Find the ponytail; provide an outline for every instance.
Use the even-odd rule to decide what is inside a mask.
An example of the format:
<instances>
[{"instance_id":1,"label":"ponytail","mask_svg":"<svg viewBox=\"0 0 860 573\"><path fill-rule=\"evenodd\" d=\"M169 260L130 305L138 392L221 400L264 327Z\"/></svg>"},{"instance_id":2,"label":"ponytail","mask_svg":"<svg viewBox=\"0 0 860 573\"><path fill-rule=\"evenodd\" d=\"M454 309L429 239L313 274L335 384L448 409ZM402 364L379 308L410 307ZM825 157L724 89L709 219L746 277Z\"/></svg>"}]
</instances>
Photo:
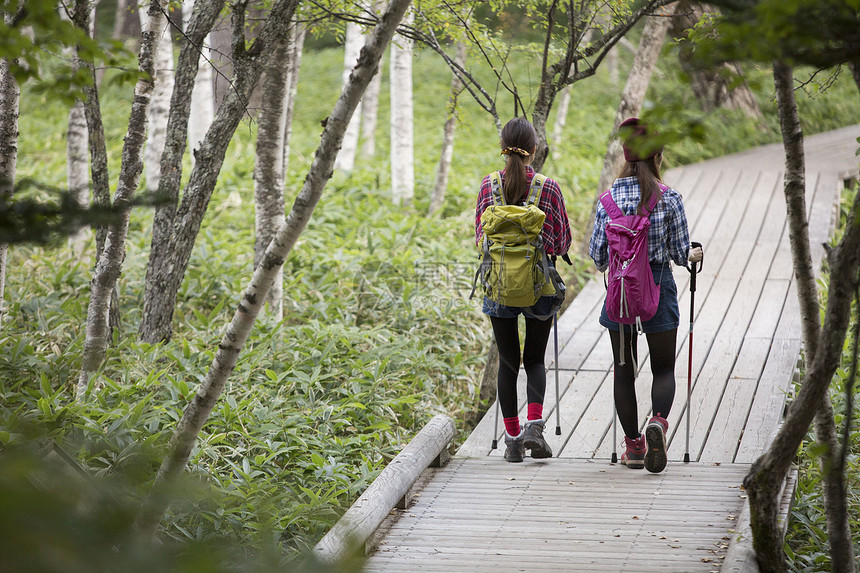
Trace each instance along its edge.
<instances>
[{"instance_id":1,"label":"ponytail","mask_svg":"<svg viewBox=\"0 0 860 573\"><path fill-rule=\"evenodd\" d=\"M627 161L618 177L621 178L635 176L638 180L640 188L640 199L636 210L637 214L641 215L645 214L650 201L653 196L659 192L659 186L662 181L660 171L659 162L662 158L662 154L657 154L649 158L638 161Z\"/></svg>"},{"instance_id":2,"label":"ponytail","mask_svg":"<svg viewBox=\"0 0 860 573\"><path fill-rule=\"evenodd\" d=\"M528 185L526 167L526 160L535 148L537 143L537 134L531 123L524 118L513 118L502 128L501 139L502 154L506 156L505 176L502 185L505 202L509 204L518 204L523 200L528 190Z\"/></svg>"}]
</instances>

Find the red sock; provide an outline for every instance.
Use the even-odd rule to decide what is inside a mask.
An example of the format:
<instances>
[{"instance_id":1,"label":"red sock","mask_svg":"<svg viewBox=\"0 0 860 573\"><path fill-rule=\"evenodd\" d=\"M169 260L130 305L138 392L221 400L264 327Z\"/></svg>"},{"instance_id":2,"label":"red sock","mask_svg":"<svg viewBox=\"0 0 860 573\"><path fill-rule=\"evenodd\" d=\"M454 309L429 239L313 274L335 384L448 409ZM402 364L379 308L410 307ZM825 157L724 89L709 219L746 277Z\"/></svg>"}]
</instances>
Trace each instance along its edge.
<instances>
[{"instance_id":1,"label":"red sock","mask_svg":"<svg viewBox=\"0 0 860 573\"><path fill-rule=\"evenodd\" d=\"M527 418L529 421L542 419L542 403L529 403L527 409Z\"/></svg>"},{"instance_id":2,"label":"red sock","mask_svg":"<svg viewBox=\"0 0 860 573\"><path fill-rule=\"evenodd\" d=\"M515 437L519 435L521 430L520 429L519 419L518 416L508 418L503 418L505 428L507 432L510 436Z\"/></svg>"}]
</instances>

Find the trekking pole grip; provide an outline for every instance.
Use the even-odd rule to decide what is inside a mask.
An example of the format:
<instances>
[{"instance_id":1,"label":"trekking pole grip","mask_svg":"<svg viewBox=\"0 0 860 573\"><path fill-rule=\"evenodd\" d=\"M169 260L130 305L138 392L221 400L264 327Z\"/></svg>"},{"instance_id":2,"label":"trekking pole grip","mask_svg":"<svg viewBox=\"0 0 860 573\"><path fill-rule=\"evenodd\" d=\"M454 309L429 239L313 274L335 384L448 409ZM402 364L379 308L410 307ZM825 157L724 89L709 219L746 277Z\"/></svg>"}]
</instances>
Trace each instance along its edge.
<instances>
[{"instance_id":1,"label":"trekking pole grip","mask_svg":"<svg viewBox=\"0 0 860 573\"><path fill-rule=\"evenodd\" d=\"M691 275L690 292L696 292L696 280L697 272L701 270L703 263L703 259L697 263L693 263L689 268ZM693 241L695 242L691 242L691 248L701 248L703 244Z\"/></svg>"}]
</instances>

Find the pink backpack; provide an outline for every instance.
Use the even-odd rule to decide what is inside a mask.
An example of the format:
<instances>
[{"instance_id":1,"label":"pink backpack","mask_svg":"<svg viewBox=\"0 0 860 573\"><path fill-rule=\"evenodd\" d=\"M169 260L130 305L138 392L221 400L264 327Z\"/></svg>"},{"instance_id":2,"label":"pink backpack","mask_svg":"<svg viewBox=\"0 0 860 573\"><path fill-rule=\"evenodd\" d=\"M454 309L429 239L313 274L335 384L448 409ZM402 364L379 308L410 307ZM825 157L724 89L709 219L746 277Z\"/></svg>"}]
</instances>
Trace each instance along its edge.
<instances>
[{"instance_id":1,"label":"pink backpack","mask_svg":"<svg viewBox=\"0 0 860 573\"><path fill-rule=\"evenodd\" d=\"M602 194L599 199L610 219L606 226L609 256L606 304L606 311L609 319L620 324L636 324L641 332L641 323L650 319L655 315L658 307L660 294L660 285L655 284L649 262L648 247L648 231L650 227L650 215L667 187L660 185L660 192L651 198L645 215L625 215L613 200L609 190Z\"/></svg>"}]
</instances>

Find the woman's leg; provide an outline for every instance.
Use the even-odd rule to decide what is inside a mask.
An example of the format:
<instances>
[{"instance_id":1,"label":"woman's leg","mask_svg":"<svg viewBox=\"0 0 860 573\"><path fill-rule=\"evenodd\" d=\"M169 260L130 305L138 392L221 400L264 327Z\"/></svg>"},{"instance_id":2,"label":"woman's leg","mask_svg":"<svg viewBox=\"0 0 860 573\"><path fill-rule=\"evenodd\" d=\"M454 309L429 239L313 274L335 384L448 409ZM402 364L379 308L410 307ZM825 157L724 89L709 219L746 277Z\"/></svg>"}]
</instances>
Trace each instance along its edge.
<instances>
[{"instance_id":1,"label":"woman's leg","mask_svg":"<svg viewBox=\"0 0 860 573\"><path fill-rule=\"evenodd\" d=\"M517 318L506 318L490 317L499 354L498 382L497 389L499 402L507 431L514 436L519 434L517 387L517 379L520 363L520 349L518 331Z\"/></svg>"},{"instance_id":2,"label":"woman's leg","mask_svg":"<svg viewBox=\"0 0 860 573\"><path fill-rule=\"evenodd\" d=\"M639 430L634 370L637 363L637 343L636 336L628 332L624 332L624 365L620 364L621 339L620 331L609 330L614 359L614 399L617 414L626 436L632 439L640 436Z\"/></svg>"},{"instance_id":3,"label":"woman's leg","mask_svg":"<svg viewBox=\"0 0 860 573\"><path fill-rule=\"evenodd\" d=\"M546 381L546 369L544 361L548 339L553 325L552 319L542 320L525 317L526 333L523 354L523 364L527 377L528 420L542 419L542 407L545 395Z\"/></svg>"},{"instance_id":4,"label":"woman's leg","mask_svg":"<svg viewBox=\"0 0 860 573\"><path fill-rule=\"evenodd\" d=\"M655 333L647 333L646 338L648 343L653 381L651 391L653 414L667 419L674 400L676 386L674 373L677 329Z\"/></svg>"}]
</instances>

